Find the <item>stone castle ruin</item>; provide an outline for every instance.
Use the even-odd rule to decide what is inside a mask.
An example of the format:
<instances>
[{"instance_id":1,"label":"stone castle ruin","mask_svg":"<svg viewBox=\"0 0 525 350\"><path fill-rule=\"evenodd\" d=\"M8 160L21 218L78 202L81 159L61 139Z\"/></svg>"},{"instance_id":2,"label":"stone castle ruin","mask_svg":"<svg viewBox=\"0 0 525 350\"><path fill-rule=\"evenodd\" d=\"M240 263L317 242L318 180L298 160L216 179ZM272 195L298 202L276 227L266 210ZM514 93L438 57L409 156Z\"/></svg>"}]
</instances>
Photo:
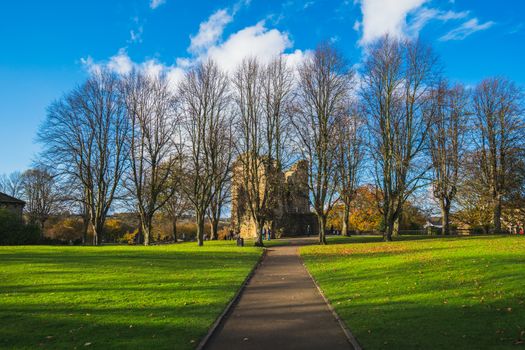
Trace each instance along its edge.
<instances>
[{"instance_id":1,"label":"stone castle ruin","mask_svg":"<svg viewBox=\"0 0 525 350\"><path fill-rule=\"evenodd\" d=\"M271 167L270 174L263 174L259 178L266 179L271 187L269 192L268 205L269 210L265 227L270 228L276 237L285 237L301 235L305 235L309 225L311 234L316 234L318 230L316 216L310 211L308 181L308 164L306 160L301 160L292 165L288 171L280 171L275 167ZM231 224L234 231L244 238L256 238L256 226L251 214L247 200L243 181L244 177L244 169L242 161L238 160L234 165L232 189L232 213Z\"/></svg>"}]
</instances>

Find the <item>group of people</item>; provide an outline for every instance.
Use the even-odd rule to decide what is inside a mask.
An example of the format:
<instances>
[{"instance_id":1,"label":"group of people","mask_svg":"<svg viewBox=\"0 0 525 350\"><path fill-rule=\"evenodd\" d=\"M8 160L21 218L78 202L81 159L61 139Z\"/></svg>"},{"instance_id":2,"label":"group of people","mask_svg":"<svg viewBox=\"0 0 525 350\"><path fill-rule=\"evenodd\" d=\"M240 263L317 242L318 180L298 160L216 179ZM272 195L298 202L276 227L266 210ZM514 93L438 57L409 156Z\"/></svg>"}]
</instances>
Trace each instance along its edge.
<instances>
[{"instance_id":1,"label":"group of people","mask_svg":"<svg viewBox=\"0 0 525 350\"><path fill-rule=\"evenodd\" d=\"M271 236L274 234L270 228L262 228L262 236L263 240L268 240L269 242L272 238L276 238Z\"/></svg>"}]
</instances>

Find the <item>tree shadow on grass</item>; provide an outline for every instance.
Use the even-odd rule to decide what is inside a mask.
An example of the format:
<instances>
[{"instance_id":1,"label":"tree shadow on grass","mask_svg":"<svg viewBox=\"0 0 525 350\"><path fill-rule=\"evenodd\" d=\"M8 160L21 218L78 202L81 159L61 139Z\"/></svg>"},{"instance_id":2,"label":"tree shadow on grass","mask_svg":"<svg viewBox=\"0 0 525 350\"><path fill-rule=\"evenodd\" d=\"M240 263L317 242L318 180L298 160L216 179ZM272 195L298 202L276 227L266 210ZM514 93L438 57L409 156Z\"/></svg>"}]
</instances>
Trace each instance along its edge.
<instances>
[{"instance_id":1,"label":"tree shadow on grass","mask_svg":"<svg viewBox=\"0 0 525 350\"><path fill-rule=\"evenodd\" d=\"M69 349L83 347L85 343L91 343L90 348L152 349L194 348L200 339L233 296L259 256L261 251L238 248L218 249L157 250L132 247L120 250L95 247L91 249L39 247L25 247L18 249L3 250L0 256L0 262L3 267L0 275L0 348L38 348Z\"/></svg>"},{"instance_id":2,"label":"tree shadow on grass","mask_svg":"<svg viewBox=\"0 0 525 350\"><path fill-rule=\"evenodd\" d=\"M525 331L525 292L522 288L525 270L521 268L523 261L522 255L491 251L488 247L481 251L467 245L461 253L450 246L440 251L433 248L413 252L413 257L409 254L386 254L371 253L354 256L320 255L310 256L309 267L339 314L366 348L377 349L502 349L523 346ZM429 258L432 252L437 253Z\"/></svg>"},{"instance_id":3,"label":"tree shadow on grass","mask_svg":"<svg viewBox=\"0 0 525 350\"><path fill-rule=\"evenodd\" d=\"M0 320L3 324L0 328L0 347L7 349L23 348L30 349L40 348L63 349L83 348L87 344L94 349L190 349L194 347L207 331L207 327L214 321L214 315L202 308L174 307L147 307L132 309L110 307L103 310L95 310L88 308L61 308L54 305L42 305L37 307L20 307L15 309L3 310L0 314ZM225 305L217 304L210 307L215 310L221 310Z\"/></svg>"}]
</instances>

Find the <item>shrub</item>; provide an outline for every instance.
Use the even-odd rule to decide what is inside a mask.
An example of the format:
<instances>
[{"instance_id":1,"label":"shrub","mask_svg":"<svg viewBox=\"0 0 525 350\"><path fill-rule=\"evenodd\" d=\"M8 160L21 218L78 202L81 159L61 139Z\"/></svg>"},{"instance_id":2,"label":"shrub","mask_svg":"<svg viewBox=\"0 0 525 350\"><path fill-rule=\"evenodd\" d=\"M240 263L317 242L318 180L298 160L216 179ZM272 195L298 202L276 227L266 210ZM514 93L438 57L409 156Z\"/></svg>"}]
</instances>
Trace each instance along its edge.
<instances>
[{"instance_id":1,"label":"shrub","mask_svg":"<svg viewBox=\"0 0 525 350\"><path fill-rule=\"evenodd\" d=\"M38 244L40 240L40 228L36 225L25 225L22 220L7 210L0 209L0 245L23 245Z\"/></svg>"},{"instance_id":2,"label":"shrub","mask_svg":"<svg viewBox=\"0 0 525 350\"><path fill-rule=\"evenodd\" d=\"M228 226L223 226L218 232L218 239L221 240L225 240L229 238L230 234L230 227Z\"/></svg>"},{"instance_id":3,"label":"shrub","mask_svg":"<svg viewBox=\"0 0 525 350\"><path fill-rule=\"evenodd\" d=\"M83 224L81 218L71 217L66 217L64 218L58 218L57 220L47 227L45 236L53 240L66 241L66 242L80 240L82 239Z\"/></svg>"},{"instance_id":4,"label":"shrub","mask_svg":"<svg viewBox=\"0 0 525 350\"><path fill-rule=\"evenodd\" d=\"M127 243L128 245L132 245L136 243L136 238L139 232L138 228L133 231L130 231L126 233L120 238L118 240L119 243Z\"/></svg>"},{"instance_id":5,"label":"shrub","mask_svg":"<svg viewBox=\"0 0 525 350\"><path fill-rule=\"evenodd\" d=\"M104 238L106 242L116 242L121 240L128 232L133 232L135 228L123 221L117 218L108 218L105 223L104 228Z\"/></svg>"}]
</instances>

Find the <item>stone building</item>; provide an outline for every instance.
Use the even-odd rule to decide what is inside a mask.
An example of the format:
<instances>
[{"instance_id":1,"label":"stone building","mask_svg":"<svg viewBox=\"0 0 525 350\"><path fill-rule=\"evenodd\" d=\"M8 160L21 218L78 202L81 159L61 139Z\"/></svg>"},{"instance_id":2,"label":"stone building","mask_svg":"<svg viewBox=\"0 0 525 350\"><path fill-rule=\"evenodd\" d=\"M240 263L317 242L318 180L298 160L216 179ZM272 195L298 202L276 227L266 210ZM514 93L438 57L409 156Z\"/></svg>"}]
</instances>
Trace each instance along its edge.
<instances>
[{"instance_id":1,"label":"stone building","mask_svg":"<svg viewBox=\"0 0 525 350\"><path fill-rule=\"evenodd\" d=\"M309 225L311 234L316 234L318 230L316 216L310 210L308 180L308 162L301 160L291 166L289 170L284 172L277 170L277 167L272 167L269 174L262 174L260 178L270 177L268 182L271 187L268 202L267 220L265 226L271 229L275 236L282 237L302 235L306 235ZM232 216L231 221L232 229L244 238L254 238L256 234L256 226L251 214L247 200L243 181L244 177L244 170L243 163L238 160L234 165L232 192ZM261 183L261 192L263 190Z\"/></svg>"},{"instance_id":2,"label":"stone building","mask_svg":"<svg viewBox=\"0 0 525 350\"><path fill-rule=\"evenodd\" d=\"M0 193L0 209L6 209L16 215L17 217L22 218L23 213L23 209L25 205L25 202L1 192Z\"/></svg>"}]
</instances>

